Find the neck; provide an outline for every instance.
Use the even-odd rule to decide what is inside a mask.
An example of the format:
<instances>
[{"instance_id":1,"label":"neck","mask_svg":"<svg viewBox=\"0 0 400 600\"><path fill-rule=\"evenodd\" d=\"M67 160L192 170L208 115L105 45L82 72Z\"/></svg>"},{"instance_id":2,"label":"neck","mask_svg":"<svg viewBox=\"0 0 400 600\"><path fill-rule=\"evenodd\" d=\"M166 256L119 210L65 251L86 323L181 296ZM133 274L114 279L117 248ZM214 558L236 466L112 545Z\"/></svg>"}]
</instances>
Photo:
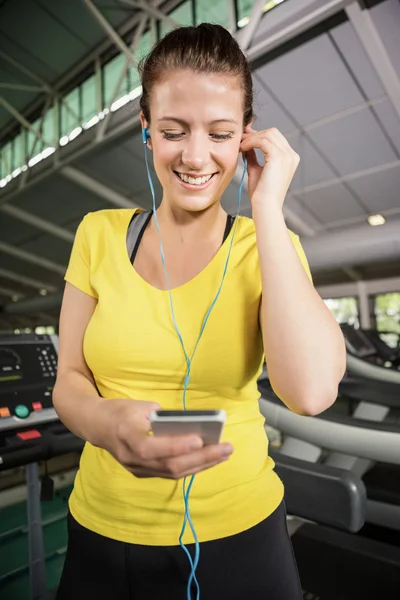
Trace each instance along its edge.
<instances>
[{"instance_id":1,"label":"neck","mask_svg":"<svg viewBox=\"0 0 400 600\"><path fill-rule=\"evenodd\" d=\"M220 238L225 229L227 214L222 208L219 202L203 211L188 211L177 208L166 203L162 202L160 206L157 210L157 218L163 237L170 236L176 240L180 240L183 245L188 246L199 243L210 242Z\"/></svg>"}]
</instances>

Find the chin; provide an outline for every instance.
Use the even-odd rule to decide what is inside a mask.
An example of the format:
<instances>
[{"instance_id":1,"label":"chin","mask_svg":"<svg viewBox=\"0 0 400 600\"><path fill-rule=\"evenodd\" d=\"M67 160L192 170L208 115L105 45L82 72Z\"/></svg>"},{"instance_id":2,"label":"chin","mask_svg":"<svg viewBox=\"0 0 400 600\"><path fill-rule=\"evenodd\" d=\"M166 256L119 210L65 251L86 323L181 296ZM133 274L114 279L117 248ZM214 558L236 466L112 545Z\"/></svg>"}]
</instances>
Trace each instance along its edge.
<instances>
[{"instance_id":1,"label":"chin","mask_svg":"<svg viewBox=\"0 0 400 600\"><path fill-rule=\"evenodd\" d=\"M176 208L190 212L200 212L206 210L212 206L219 203L219 198L207 196L195 195L194 194L190 196L173 196L173 200L169 203Z\"/></svg>"}]
</instances>

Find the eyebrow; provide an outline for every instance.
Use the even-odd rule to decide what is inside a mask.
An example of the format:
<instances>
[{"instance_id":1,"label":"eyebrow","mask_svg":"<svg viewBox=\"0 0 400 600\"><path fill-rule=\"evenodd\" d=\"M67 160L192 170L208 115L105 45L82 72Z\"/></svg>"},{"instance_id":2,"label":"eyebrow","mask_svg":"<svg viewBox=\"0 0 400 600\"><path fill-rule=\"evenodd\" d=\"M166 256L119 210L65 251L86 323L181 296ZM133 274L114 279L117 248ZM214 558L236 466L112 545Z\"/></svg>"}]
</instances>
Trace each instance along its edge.
<instances>
[{"instance_id":1,"label":"eyebrow","mask_svg":"<svg viewBox=\"0 0 400 600\"><path fill-rule=\"evenodd\" d=\"M157 120L158 122L163 121L174 121L184 126L189 124L188 123L182 119L175 117L167 116L165 116L158 119ZM227 118L223 118L219 119L211 120L209 124L213 124L223 122L229 122L238 125L237 121L233 119Z\"/></svg>"}]
</instances>

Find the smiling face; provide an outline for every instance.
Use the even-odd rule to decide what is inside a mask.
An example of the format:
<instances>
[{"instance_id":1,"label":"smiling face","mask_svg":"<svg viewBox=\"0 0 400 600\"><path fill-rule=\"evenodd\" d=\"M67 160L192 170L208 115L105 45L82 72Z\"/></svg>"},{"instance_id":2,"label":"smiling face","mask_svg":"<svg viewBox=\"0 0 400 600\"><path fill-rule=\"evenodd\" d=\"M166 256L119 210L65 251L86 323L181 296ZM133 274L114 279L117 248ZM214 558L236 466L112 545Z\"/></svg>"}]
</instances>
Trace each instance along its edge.
<instances>
[{"instance_id":1,"label":"smiling face","mask_svg":"<svg viewBox=\"0 0 400 600\"><path fill-rule=\"evenodd\" d=\"M189 70L180 70L169 73L154 85L151 96L150 109L151 116L149 148L153 151L154 165L159 180L163 188L163 201L178 209L189 211L202 211L219 202L224 191L233 177L238 163L239 147L243 130L243 94L238 77L228 75L195 73ZM148 124L141 113L142 126L148 128Z\"/></svg>"}]
</instances>

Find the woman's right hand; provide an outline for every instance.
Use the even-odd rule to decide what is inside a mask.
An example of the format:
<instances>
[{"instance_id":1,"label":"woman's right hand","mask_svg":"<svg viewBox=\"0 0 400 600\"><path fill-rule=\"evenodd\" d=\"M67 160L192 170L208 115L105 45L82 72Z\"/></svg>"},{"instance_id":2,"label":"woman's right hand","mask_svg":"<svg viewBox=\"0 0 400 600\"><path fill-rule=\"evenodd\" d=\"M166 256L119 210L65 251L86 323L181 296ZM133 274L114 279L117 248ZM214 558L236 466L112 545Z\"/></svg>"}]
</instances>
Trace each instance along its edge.
<instances>
[{"instance_id":1,"label":"woman's right hand","mask_svg":"<svg viewBox=\"0 0 400 600\"><path fill-rule=\"evenodd\" d=\"M125 399L105 400L103 407L107 413L108 431L107 438L100 445L113 455L118 462L137 477L158 477L176 480L203 471L228 459L233 450L232 444L222 443L203 447L203 441L199 436L193 435L177 436L173 435L160 437L153 436L149 433L151 428L149 417L152 410L161 410L160 406L156 403L145 401Z\"/></svg>"}]
</instances>

